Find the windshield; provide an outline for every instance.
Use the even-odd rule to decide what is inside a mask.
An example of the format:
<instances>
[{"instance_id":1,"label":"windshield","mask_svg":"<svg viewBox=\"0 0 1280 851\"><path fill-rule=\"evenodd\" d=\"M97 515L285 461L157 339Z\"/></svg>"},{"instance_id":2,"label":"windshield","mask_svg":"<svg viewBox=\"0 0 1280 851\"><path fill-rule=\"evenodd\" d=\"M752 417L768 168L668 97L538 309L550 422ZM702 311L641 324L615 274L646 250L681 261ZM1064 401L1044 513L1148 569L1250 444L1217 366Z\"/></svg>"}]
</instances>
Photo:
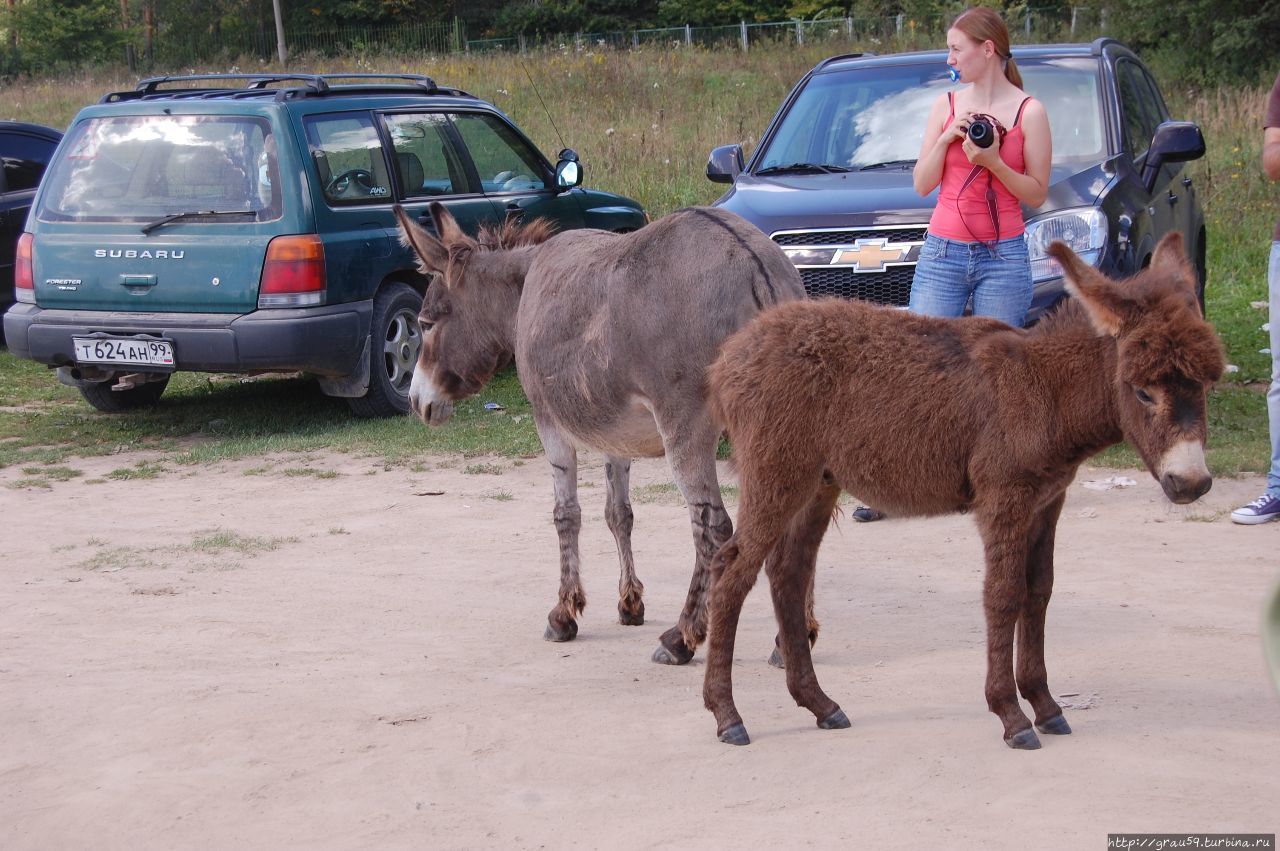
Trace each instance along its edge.
<instances>
[{"instance_id":1,"label":"windshield","mask_svg":"<svg viewBox=\"0 0 1280 851\"><path fill-rule=\"evenodd\" d=\"M943 62L936 65L869 67L815 75L794 102L756 164L755 172L802 163L855 169L889 163L907 166L919 155L929 110L938 95L957 86L949 81ZM1019 62L1025 89L1045 105L1052 133L1055 165L1078 166L1100 161L1105 155L1097 60L1085 58Z\"/></svg>"},{"instance_id":2,"label":"windshield","mask_svg":"<svg viewBox=\"0 0 1280 851\"><path fill-rule=\"evenodd\" d=\"M97 118L79 123L71 130L64 154L49 169L40 215L43 220L111 221L150 221L183 213L205 213L204 221L217 220L210 212L231 212L229 221L266 220L280 217L281 203L274 139L266 120L251 117L158 115Z\"/></svg>"}]
</instances>

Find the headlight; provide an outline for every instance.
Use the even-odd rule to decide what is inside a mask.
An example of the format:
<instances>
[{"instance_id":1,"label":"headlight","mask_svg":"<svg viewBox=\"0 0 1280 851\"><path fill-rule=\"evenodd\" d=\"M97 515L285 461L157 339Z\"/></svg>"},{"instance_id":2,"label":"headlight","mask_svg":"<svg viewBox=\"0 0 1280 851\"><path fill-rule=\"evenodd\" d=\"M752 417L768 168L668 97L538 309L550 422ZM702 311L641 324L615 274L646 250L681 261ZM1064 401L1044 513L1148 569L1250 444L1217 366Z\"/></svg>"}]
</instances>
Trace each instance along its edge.
<instances>
[{"instance_id":1,"label":"headlight","mask_svg":"<svg viewBox=\"0 0 1280 851\"><path fill-rule=\"evenodd\" d=\"M1063 211L1032 220L1026 224L1024 236L1028 250L1032 276L1035 281L1061 276L1062 272L1060 265L1048 255L1047 248L1055 239L1064 242L1087 263L1097 266L1101 259L1108 235L1107 221L1101 210L1091 207Z\"/></svg>"}]
</instances>

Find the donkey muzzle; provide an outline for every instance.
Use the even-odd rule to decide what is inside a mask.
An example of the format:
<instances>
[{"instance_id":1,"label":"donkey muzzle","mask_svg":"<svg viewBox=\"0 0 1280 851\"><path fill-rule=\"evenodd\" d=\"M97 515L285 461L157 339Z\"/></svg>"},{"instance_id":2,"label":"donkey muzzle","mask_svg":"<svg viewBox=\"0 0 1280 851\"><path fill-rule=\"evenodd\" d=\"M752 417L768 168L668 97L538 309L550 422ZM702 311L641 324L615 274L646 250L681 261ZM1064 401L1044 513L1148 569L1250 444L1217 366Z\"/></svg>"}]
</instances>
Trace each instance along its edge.
<instances>
[{"instance_id":1,"label":"donkey muzzle","mask_svg":"<svg viewBox=\"0 0 1280 851\"><path fill-rule=\"evenodd\" d=\"M409 405L411 413L427 425L439 425L447 421L452 414L454 406L453 402L440 394L421 368L417 368L414 372L409 390Z\"/></svg>"},{"instance_id":2,"label":"donkey muzzle","mask_svg":"<svg viewBox=\"0 0 1280 851\"><path fill-rule=\"evenodd\" d=\"M1165 454L1161 460L1157 477L1165 494L1170 501L1176 504L1187 504L1195 501L1209 491L1212 485L1212 478L1205 463L1203 444L1195 440L1186 440L1178 443Z\"/></svg>"}]
</instances>

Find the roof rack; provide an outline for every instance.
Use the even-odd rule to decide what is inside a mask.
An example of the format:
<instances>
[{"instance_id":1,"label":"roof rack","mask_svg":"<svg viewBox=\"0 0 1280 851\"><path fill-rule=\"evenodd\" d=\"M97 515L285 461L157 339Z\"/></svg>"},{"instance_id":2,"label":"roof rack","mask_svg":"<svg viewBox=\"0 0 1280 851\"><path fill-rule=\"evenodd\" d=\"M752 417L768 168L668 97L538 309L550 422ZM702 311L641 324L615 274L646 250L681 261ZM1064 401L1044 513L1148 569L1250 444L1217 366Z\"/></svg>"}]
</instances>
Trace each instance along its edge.
<instances>
[{"instance_id":1,"label":"roof rack","mask_svg":"<svg viewBox=\"0 0 1280 851\"><path fill-rule=\"evenodd\" d=\"M838 61L866 57L873 57L877 55L873 52L855 52L828 57L820 62L817 67L821 68Z\"/></svg>"},{"instance_id":2,"label":"roof rack","mask_svg":"<svg viewBox=\"0 0 1280 851\"><path fill-rule=\"evenodd\" d=\"M460 89L440 88L433 79L425 75L364 73L334 74L238 74L222 73L160 76L140 80L134 90L109 93L100 99L101 104L130 100L239 98L272 95L278 100L345 93L357 89L367 92L403 92L408 86L423 93L471 96ZM211 81L244 81L238 86L168 86L176 84ZM356 81L355 85L342 85L338 91L336 81ZM389 84L375 85L372 81L393 81ZM274 86L279 83L297 83L301 85Z\"/></svg>"}]
</instances>

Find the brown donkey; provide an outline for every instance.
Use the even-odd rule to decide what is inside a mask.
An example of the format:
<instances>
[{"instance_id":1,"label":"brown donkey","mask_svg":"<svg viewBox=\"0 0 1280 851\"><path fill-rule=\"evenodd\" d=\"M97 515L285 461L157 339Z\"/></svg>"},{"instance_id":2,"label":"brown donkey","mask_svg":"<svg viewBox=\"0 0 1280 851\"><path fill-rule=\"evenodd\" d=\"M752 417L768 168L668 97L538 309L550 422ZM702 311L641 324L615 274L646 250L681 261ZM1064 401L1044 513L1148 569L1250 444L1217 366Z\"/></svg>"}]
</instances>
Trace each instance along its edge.
<instances>
[{"instance_id":1,"label":"brown donkey","mask_svg":"<svg viewBox=\"0 0 1280 851\"><path fill-rule=\"evenodd\" d=\"M667 455L676 482L689 508L696 553L694 574L679 622L662 636L653 661L682 665L689 660L706 633L706 587L710 559L733 530L719 491L714 458L722 426L713 419L707 398L706 372L725 338L768 306L805 296L799 274L781 250L756 228L728 211L700 207L675 212L631 234L579 229L554 235L542 221L481 231L478 240L465 235L441 204L431 205L439 236L437 240L396 206L404 240L417 252L422 271L434 276L419 316L423 342L410 390L411 407L426 423L437 424L448 418L455 400L475 394L513 356L552 472L561 572L558 600L548 615L547 640L568 641L577 635L576 616L587 604L579 576L580 507L577 498L577 451L592 448L606 455L606 521L616 540L621 569L618 610L622 624L644 623L643 587L635 572L631 543L633 518L628 491L631 458Z\"/></svg>"},{"instance_id":2,"label":"brown donkey","mask_svg":"<svg viewBox=\"0 0 1280 851\"><path fill-rule=\"evenodd\" d=\"M1002 723L1009 747L1035 749L1040 741L1016 699L1015 687L1034 709L1036 730L1062 735L1071 731L1049 689L1043 654L1045 614L1052 588L1054 532L1068 486L1084 459L1127 437L1173 503L1192 503L1213 483L1204 461L1206 390L1225 369L1220 343L1198 309L1193 275L1177 233L1159 243L1149 268L1126 282L1111 282L1058 242L1049 250L1064 268L1073 301L1026 332L983 318L937 319L849 302L821 301L784 305L763 315L730 339L710 373L714 399L732 440L740 477L739 528L713 559L704 700L725 743L748 744L747 733L732 697L731 666L739 611L764 562L769 577L790 694L826 728L849 727L847 715L820 688L813 668L804 604L813 580L817 551L842 489L896 516L973 512L987 557L983 594L988 646L987 704Z\"/></svg>"}]
</instances>

